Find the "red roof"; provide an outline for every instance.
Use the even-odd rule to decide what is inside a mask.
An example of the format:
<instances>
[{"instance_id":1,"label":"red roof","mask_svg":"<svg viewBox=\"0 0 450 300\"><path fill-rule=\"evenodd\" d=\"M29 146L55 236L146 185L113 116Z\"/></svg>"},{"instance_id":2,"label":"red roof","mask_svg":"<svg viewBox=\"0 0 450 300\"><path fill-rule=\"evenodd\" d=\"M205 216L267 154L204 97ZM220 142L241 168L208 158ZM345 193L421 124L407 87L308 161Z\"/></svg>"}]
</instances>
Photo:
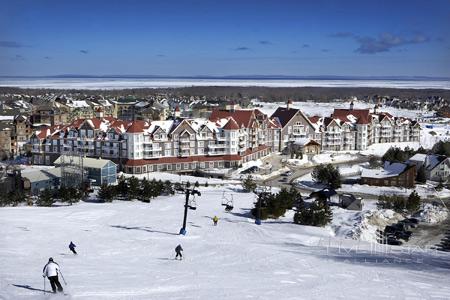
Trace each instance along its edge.
<instances>
[{"instance_id":1,"label":"red roof","mask_svg":"<svg viewBox=\"0 0 450 300\"><path fill-rule=\"evenodd\" d=\"M370 113L369 109L335 109L332 115L333 119L334 118L340 119L343 122L347 122L349 121L348 117L349 115L353 115L357 120L357 124L368 124L370 119Z\"/></svg>"},{"instance_id":2,"label":"red roof","mask_svg":"<svg viewBox=\"0 0 450 300\"><path fill-rule=\"evenodd\" d=\"M251 124L251 122L255 117L255 111L253 110L237 110L233 111L225 110L213 110L209 118L210 121L215 122L218 120L227 118L231 117L236 121L240 128L242 126L249 128Z\"/></svg>"},{"instance_id":3,"label":"red roof","mask_svg":"<svg viewBox=\"0 0 450 300\"><path fill-rule=\"evenodd\" d=\"M312 124L313 122L314 124L318 122L320 118L320 116L313 116L309 117L309 118Z\"/></svg>"},{"instance_id":4,"label":"red roof","mask_svg":"<svg viewBox=\"0 0 450 300\"><path fill-rule=\"evenodd\" d=\"M224 127L223 128L223 129L228 130L239 130L240 128L236 121L231 117L230 117L228 121Z\"/></svg>"},{"instance_id":5,"label":"red roof","mask_svg":"<svg viewBox=\"0 0 450 300\"><path fill-rule=\"evenodd\" d=\"M129 133L140 133L145 131L143 130L147 127L148 127L146 122L141 120L135 120L137 121L133 121L129 127L127 128L126 132Z\"/></svg>"}]
</instances>

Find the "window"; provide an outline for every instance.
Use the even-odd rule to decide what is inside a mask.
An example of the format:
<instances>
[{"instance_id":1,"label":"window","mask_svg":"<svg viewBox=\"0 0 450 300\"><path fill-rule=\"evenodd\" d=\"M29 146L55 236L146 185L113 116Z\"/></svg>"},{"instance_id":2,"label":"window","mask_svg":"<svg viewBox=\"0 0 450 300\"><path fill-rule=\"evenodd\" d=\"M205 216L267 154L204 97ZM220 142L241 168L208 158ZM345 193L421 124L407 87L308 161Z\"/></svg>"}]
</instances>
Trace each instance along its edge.
<instances>
[{"instance_id":1,"label":"window","mask_svg":"<svg viewBox=\"0 0 450 300\"><path fill-rule=\"evenodd\" d=\"M166 166L167 170L170 170L168 171L172 170L172 165L171 164L167 164Z\"/></svg>"},{"instance_id":2,"label":"window","mask_svg":"<svg viewBox=\"0 0 450 300\"><path fill-rule=\"evenodd\" d=\"M189 164L187 163L182 164L185 166L183 166L185 170L189 169Z\"/></svg>"},{"instance_id":3,"label":"window","mask_svg":"<svg viewBox=\"0 0 450 300\"><path fill-rule=\"evenodd\" d=\"M165 150L165 156L170 156L171 154L171 150Z\"/></svg>"},{"instance_id":4,"label":"window","mask_svg":"<svg viewBox=\"0 0 450 300\"><path fill-rule=\"evenodd\" d=\"M181 169L181 164L176 164L176 169L179 170Z\"/></svg>"}]
</instances>

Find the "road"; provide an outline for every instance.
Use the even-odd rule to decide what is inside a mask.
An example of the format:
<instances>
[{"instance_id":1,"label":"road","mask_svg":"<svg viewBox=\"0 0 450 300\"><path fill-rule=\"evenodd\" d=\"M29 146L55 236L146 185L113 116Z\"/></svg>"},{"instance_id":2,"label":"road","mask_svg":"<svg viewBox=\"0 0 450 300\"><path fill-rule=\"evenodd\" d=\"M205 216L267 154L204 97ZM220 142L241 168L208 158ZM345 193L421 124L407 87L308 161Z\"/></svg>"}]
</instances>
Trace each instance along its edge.
<instances>
[{"instance_id":1,"label":"road","mask_svg":"<svg viewBox=\"0 0 450 300\"><path fill-rule=\"evenodd\" d=\"M275 187L282 187L289 188L292 186L292 182L296 179L305 175L312 172L315 166L316 165L308 167L297 167L295 168L291 167L293 174L287 177L287 182L281 182L280 179L286 176L278 176L274 177L269 180L265 181L265 185ZM338 163L329 162L335 166L349 166L370 161L368 156L364 156L357 154L358 158L352 161L346 162L336 162ZM300 192L309 194L312 191L296 187Z\"/></svg>"}]
</instances>

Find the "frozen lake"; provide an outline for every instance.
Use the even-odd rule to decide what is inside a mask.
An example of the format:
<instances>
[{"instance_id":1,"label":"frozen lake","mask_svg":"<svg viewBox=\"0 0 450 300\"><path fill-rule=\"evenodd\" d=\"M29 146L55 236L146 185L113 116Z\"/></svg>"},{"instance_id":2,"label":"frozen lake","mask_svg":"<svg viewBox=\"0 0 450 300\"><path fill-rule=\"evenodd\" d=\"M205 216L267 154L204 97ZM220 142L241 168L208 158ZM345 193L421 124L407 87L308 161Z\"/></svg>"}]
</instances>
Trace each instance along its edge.
<instances>
[{"instance_id":1,"label":"frozen lake","mask_svg":"<svg viewBox=\"0 0 450 300\"><path fill-rule=\"evenodd\" d=\"M450 80L349 80L341 79L337 80L317 79L230 79L174 78L67 78L5 78L0 78L0 86L18 87L25 88L72 89L105 89L160 88L169 88L199 86L249 86L272 87L361 87L384 88L402 88L423 89L427 88L440 89L450 89Z\"/></svg>"}]
</instances>

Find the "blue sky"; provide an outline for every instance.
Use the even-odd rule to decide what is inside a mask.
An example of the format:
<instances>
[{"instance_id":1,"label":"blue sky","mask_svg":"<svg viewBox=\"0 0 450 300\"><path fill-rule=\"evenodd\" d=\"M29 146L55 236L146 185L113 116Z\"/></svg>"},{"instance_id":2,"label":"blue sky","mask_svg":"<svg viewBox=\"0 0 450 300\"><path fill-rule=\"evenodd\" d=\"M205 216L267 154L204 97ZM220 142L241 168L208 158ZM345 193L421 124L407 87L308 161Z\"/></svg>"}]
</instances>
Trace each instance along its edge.
<instances>
[{"instance_id":1,"label":"blue sky","mask_svg":"<svg viewBox=\"0 0 450 300\"><path fill-rule=\"evenodd\" d=\"M450 0L416 1L336 1L283 1L247 0L207 1L112 1L70 1L0 0L0 75L48 75L71 74L102 75L108 74L127 75L270 75L415 76L450 76Z\"/></svg>"}]
</instances>

